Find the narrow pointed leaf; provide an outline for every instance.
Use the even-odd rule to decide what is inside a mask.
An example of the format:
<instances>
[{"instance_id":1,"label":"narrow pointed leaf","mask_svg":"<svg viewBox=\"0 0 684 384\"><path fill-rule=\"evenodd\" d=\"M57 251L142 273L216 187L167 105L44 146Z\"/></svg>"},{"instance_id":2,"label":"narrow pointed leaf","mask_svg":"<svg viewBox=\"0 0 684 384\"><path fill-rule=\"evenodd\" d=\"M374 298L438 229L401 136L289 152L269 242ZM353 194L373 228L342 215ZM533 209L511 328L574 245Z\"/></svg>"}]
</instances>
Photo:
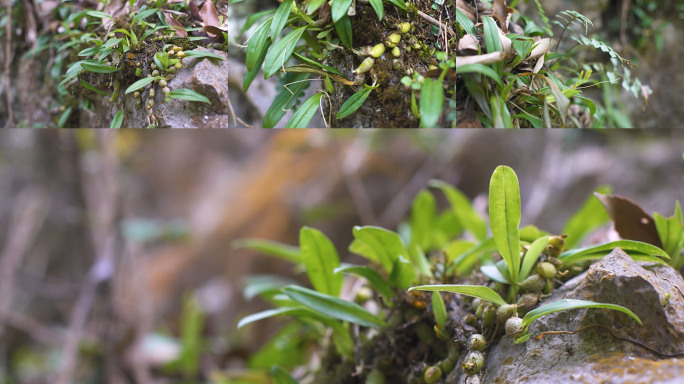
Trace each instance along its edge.
<instances>
[{"instance_id":1,"label":"narrow pointed leaf","mask_svg":"<svg viewBox=\"0 0 684 384\"><path fill-rule=\"evenodd\" d=\"M378 20L382 20L383 14L383 4L382 0L370 0L370 3L373 8L378 16Z\"/></svg>"},{"instance_id":2,"label":"narrow pointed leaf","mask_svg":"<svg viewBox=\"0 0 684 384\"><path fill-rule=\"evenodd\" d=\"M119 110L113 119L110 125L110 128L114 129L118 129L121 127L123 120L123 111Z\"/></svg>"},{"instance_id":3,"label":"narrow pointed leaf","mask_svg":"<svg viewBox=\"0 0 684 384\"><path fill-rule=\"evenodd\" d=\"M398 234L380 227L369 226L359 227L358 226L353 228L353 235L358 241L364 243L367 251L373 253L369 258L376 260L382 265L386 272L391 273L394 266L395 261L401 256L407 257L405 248Z\"/></svg>"},{"instance_id":4,"label":"narrow pointed leaf","mask_svg":"<svg viewBox=\"0 0 684 384\"><path fill-rule=\"evenodd\" d=\"M394 292L390 286L379 274L375 269L364 266L344 264L342 266L335 268L334 273L341 273L339 272L350 274L361 277L367 280L374 289L375 289L387 299L394 297Z\"/></svg>"},{"instance_id":5,"label":"narrow pointed leaf","mask_svg":"<svg viewBox=\"0 0 684 384\"><path fill-rule=\"evenodd\" d=\"M269 31L272 21L273 20L267 20L267 21L259 25L249 40L246 53L246 59L245 63L248 71L252 71L260 60L262 62L270 45L269 36Z\"/></svg>"},{"instance_id":6,"label":"narrow pointed leaf","mask_svg":"<svg viewBox=\"0 0 684 384\"><path fill-rule=\"evenodd\" d=\"M441 80L425 77L421 89L419 104L419 108L421 119L421 127L436 127L441 114L444 98L443 84Z\"/></svg>"},{"instance_id":7,"label":"narrow pointed leaf","mask_svg":"<svg viewBox=\"0 0 684 384\"><path fill-rule=\"evenodd\" d=\"M337 319L350 322L368 327L386 326L386 323L357 304L343 300L333 296L328 295L298 286L292 285L283 289L283 292L293 300L315 311Z\"/></svg>"},{"instance_id":8,"label":"narrow pointed leaf","mask_svg":"<svg viewBox=\"0 0 684 384\"><path fill-rule=\"evenodd\" d=\"M271 372L274 380L274 384L298 384L297 381L292 378L289 373L282 368L278 366L273 366Z\"/></svg>"},{"instance_id":9,"label":"narrow pointed leaf","mask_svg":"<svg viewBox=\"0 0 684 384\"><path fill-rule=\"evenodd\" d=\"M522 324L523 328L527 328L533 321L540 317L551 313L573 309L588 308L599 308L615 310L625 313L637 321L642 326L642 322L638 316L628 309L619 305L604 303L599 303L590 301L569 299L564 299L536 308L525 315Z\"/></svg>"},{"instance_id":10,"label":"narrow pointed leaf","mask_svg":"<svg viewBox=\"0 0 684 384\"><path fill-rule=\"evenodd\" d=\"M270 29L270 36L272 41L276 41L280 33L285 26L287 22L293 4L293 0L284 0L280 5L277 10L275 16L274 14L273 22Z\"/></svg>"},{"instance_id":11,"label":"narrow pointed leaf","mask_svg":"<svg viewBox=\"0 0 684 384\"><path fill-rule=\"evenodd\" d=\"M306 268L307 274L311 283L317 291L334 296L338 296L342 286L343 278L341 275L335 274L334 269L339 266L339 257L331 241L321 232L315 229L307 227L302 227L299 238L302 260Z\"/></svg>"},{"instance_id":12,"label":"narrow pointed leaf","mask_svg":"<svg viewBox=\"0 0 684 384\"><path fill-rule=\"evenodd\" d=\"M148 77L141 79L137 81L132 84L126 89L125 94L128 94L136 91L143 88L157 79L161 79L163 77L159 76L154 76L156 77Z\"/></svg>"},{"instance_id":13,"label":"narrow pointed leaf","mask_svg":"<svg viewBox=\"0 0 684 384\"><path fill-rule=\"evenodd\" d=\"M303 26L292 31L272 46L266 55L264 62L264 74L265 78L268 78L275 74L281 67L282 69L294 50L297 43L308 26Z\"/></svg>"},{"instance_id":14,"label":"narrow pointed leaf","mask_svg":"<svg viewBox=\"0 0 684 384\"><path fill-rule=\"evenodd\" d=\"M319 107L320 101L324 94L322 93L317 93L305 101L293 115L287 124L285 128L307 128L310 122L317 111Z\"/></svg>"},{"instance_id":15,"label":"narrow pointed leaf","mask_svg":"<svg viewBox=\"0 0 684 384\"><path fill-rule=\"evenodd\" d=\"M303 262L300 248L295 246L290 245L273 241L253 238L237 240L232 242L232 247L235 249L249 249L261 252L265 254L286 260L296 264L299 264Z\"/></svg>"},{"instance_id":16,"label":"narrow pointed leaf","mask_svg":"<svg viewBox=\"0 0 684 384\"><path fill-rule=\"evenodd\" d=\"M641 242L626 240L621 240L586 248L579 248L563 252L559 258L565 264L571 264L581 260L592 259L597 259L606 255L616 248L620 248L629 254L631 253L630 251L636 252L647 255L652 255L667 259L671 258L666 252L659 248L653 245Z\"/></svg>"},{"instance_id":17,"label":"narrow pointed leaf","mask_svg":"<svg viewBox=\"0 0 684 384\"><path fill-rule=\"evenodd\" d=\"M472 285L423 285L409 288L409 291L414 290L431 291L450 292L479 298L497 305L504 305L508 304L505 300L489 287Z\"/></svg>"},{"instance_id":18,"label":"narrow pointed leaf","mask_svg":"<svg viewBox=\"0 0 684 384\"><path fill-rule=\"evenodd\" d=\"M549 240L549 236L545 236L537 239L531 244L524 256L523 259L519 277L518 276L518 281L521 281L528 277L533 268L537 263L538 258L544 250Z\"/></svg>"},{"instance_id":19,"label":"narrow pointed leaf","mask_svg":"<svg viewBox=\"0 0 684 384\"><path fill-rule=\"evenodd\" d=\"M336 31L342 43L349 48L353 47L352 46L352 29L351 22L348 16L345 15L338 21L334 23Z\"/></svg>"},{"instance_id":20,"label":"narrow pointed leaf","mask_svg":"<svg viewBox=\"0 0 684 384\"><path fill-rule=\"evenodd\" d=\"M244 326L257 321L264 319L282 315L291 315L297 317L302 316L306 316L311 314L311 310L307 308L299 307L286 307L284 308L280 308L267 310L246 316L239 321L237 325L238 329Z\"/></svg>"},{"instance_id":21,"label":"narrow pointed leaf","mask_svg":"<svg viewBox=\"0 0 684 384\"><path fill-rule=\"evenodd\" d=\"M446 309L442 298L440 293L436 291L433 291L432 298L432 305L434 317L437 324L440 330L445 331L445 325L447 317Z\"/></svg>"},{"instance_id":22,"label":"narrow pointed leaf","mask_svg":"<svg viewBox=\"0 0 684 384\"><path fill-rule=\"evenodd\" d=\"M363 103L367 98L373 89L377 88L366 86L363 89L355 93L344 102L340 108L337 114L336 118L341 119L345 118L355 112Z\"/></svg>"},{"instance_id":23,"label":"narrow pointed leaf","mask_svg":"<svg viewBox=\"0 0 684 384\"><path fill-rule=\"evenodd\" d=\"M202 102L207 104L211 104L210 100L207 97L189 89L182 88L171 91L168 95L171 98L188 101L193 101Z\"/></svg>"},{"instance_id":24,"label":"narrow pointed leaf","mask_svg":"<svg viewBox=\"0 0 684 384\"><path fill-rule=\"evenodd\" d=\"M505 261L513 281L518 281L518 275L520 267L520 256L519 225L521 216L520 195L518 180L516 174L510 167L504 166L500 166L495 169L490 182L489 199L489 212L491 229L496 245Z\"/></svg>"},{"instance_id":25,"label":"narrow pointed leaf","mask_svg":"<svg viewBox=\"0 0 684 384\"><path fill-rule=\"evenodd\" d=\"M450 204L453 211L463 228L467 229L477 239L481 241L485 239L487 234L486 222L474 209L468 198L460 191L447 183L440 180L430 180L429 185L442 190Z\"/></svg>"},{"instance_id":26,"label":"narrow pointed leaf","mask_svg":"<svg viewBox=\"0 0 684 384\"><path fill-rule=\"evenodd\" d=\"M334 23L336 23L343 17L347 15L347 12L350 7L352 3L352 0L334 0L332 4L332 18Z\"/></svg>"},{"instance_id":27,"label":"narrow pointed leaf","mask_svg":"<svg viewBox=\"0 0 684 384\"><path fill-rule=\"evenodd\" d=\"M512 282L508 280L502 272L498 269L496 265L491 264L487 265L480 266L480 271L487 277L493 281L498 282L504 284L512 284Z\"/></svg>"},{"instance_id":28,"label":"narrow pointed leaf","mask_svg":"<svg viewBox=\"0 0 684 384\"><path fill-rule=\"evenodd\" d=\"M572 249L580 242L587 233L611 220L607 213L602 207L601 203L596 196L592 195L587 198L582 206L566 223L561 233L566 234L565 245L567 249ZM597 188L594 192L602 194L606 194L611 192L610 186L602 186Z\"/></svg>"}]
</instances>

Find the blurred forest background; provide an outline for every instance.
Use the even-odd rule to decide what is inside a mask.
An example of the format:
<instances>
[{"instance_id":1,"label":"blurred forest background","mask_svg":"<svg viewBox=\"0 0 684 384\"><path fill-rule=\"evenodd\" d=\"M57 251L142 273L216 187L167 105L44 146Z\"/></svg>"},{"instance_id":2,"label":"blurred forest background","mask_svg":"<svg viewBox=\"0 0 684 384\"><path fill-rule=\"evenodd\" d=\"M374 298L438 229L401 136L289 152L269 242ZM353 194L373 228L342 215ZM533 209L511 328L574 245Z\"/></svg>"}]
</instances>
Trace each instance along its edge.
<instances>
[{"instance_id":1,"label":"blurred forest background","mask_svg":"<svg viewBox=\"0 0 684 384\"><path fill-rule=\"evenodd\" d=\"M354 225L378 225L394 229L405 219L413 198L434 177L455 185L475 201L475 207L485 213L489 178L496 165L505 164L515 168L521 183L523 225L532 224L555 233L597 186L610 184L615 192L640 203L648 211L670 215L684 185L684 135L676 131L550 132L429 131L276 132L234 131L198 135L188 131L142 135L136 131L0 132L0 381L8 383L111 383L198 382L229 383L227 377L246 368L268 369L274 356L256 352L279 330L279 320L261 322L237 332L236 321L268 306L242 293L247 280L267 274L302 282L306 280L290 264L249 251L234 249L234 240L255 237L296 244L299 228L305 224L321 230L334 242L343 262L363 262L346 253Z\"/></svg>"}]
</instances>

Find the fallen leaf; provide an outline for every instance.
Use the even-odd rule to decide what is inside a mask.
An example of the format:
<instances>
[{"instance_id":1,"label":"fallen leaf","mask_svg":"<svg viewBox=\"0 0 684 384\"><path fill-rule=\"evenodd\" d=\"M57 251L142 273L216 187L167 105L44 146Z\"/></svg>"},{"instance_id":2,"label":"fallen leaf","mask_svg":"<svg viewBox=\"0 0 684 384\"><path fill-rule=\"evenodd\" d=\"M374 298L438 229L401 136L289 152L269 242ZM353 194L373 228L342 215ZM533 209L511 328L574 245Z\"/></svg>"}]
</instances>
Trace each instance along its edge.
<instances>
[{"instance_id":1,"label":"fallen leaf","mask_svg":"<svg viewBox=\"0 0 684 384\"><path fill-rule=\"evenodd\" d=\"M228 33L227 28L221 28L214 26L208 25L206 25L200 29L199 32L205 32L211 37L213 37L214 41L220 43L224 42L223 33Z\"/></svg>"},{"instance_id":2,"label":"fallen leaf","mask_svg":"<svg viewBox=\"0 0 684 384\"><path fill-rule=\"evenodd\" d=\"M459 40L457 49L460 51L471 50L477 51L479 47L479 41L475 35L471 34L466 34Z\"/></svg>"},{"instance_id":3,"label":"fallen leaf","mask_svg":"<svg viewBox=\"0 0 684 384\"><path fill-rule=\"evenodd\" d=\"M498 62L504 59L505 53L500 51L491 53L471 56L456 56L456 69L460 66L471 64L490 64Z\"/></svg>"},{"instance_id":4,"label":"fallen leaf","mask_svg":"<svg viewBox=\"0 0 684 384\"><path fill-rule=\"evenodd\" d=\"M529 58L535 59L542 55L544 55L549 52L551 44L551 39L549 38L544 38L539 40L536 44L536 45L531 52Z\"/></svg>"},{"instance_id":5,"label":"fallen leaf","mask_svg":"<svg viewBox=\"0 0 684 384\"><path fill-rule=\"evenodd\" d=\"M199 10L194 0L190 0L189 5L189 9L192 16L196 19L201 20L201 17L199 13Z\"/></svg>"},{"instance_id":6,"label":"fallen leaf","mask_svg":"<svg viewBox=\"0 0 684 384\"><path fill-rule=\"evenodd\" d=\"M508 33L508 27L507 27L511 14L515 11L509 7L505 4L505 0L494 0L492 5L493 11L493 17L497 19L504 33Z\"/></svg>"},{"instance_id":7,"label":"fallen leaf","mask_svg":"<svg viewBox=\"0 0 684 384\"><path fill-rule=\"evenodd\" d=\"M554 97L555 97L556 105L564 126L568 110L570 104L570 100L564 95L557 85L554 80L549 77L543 76L544 80L546 81L549 86Z\"/></svg>"},{"instance_id":8,"label":"fallen leaf","mask_svg":"<svg viewBox=\"0 0 684 384\"><path fill-rule=\"evenodd\" d=\"M594 193L594 194L604 206L614 224L615 229L622 239L645 242L662 248L662 244L656 228L654 219L640 206L631 200L622 196Z\"/></svg>"},{"instance_id":9,"label":"fallen leaf","mask_svg":"<svg viewBox=\"0 0 684 384\"><path fill-rule=\"evenodd\" d=\"M206 0L203 5L199 12L200 17L205 26L211 26L220 27L218 13L212 1L210 0Z\"/></svg>"},{"instance_id":10,"label":"fallen leaf","mask_svg":"<svg viewBox=\"0 0 684 384\"><path fill-rule=\"evenodd\" d=\"M458 9L466 15L472 22L476 22L477 21L475 15L475 9L473 8L462 0L456 0L456 8Z\"/></svg>"},{"instance_id":11,"label":"fallen leaf","mask_svg":"<svg viewBox=\"0 0 684 384\"><path fill-rule=\"evenodd\" d=\"M187 37L187 33L183 25L181 24L176 20L170 14L164 11L164 15L167 23L171 26L173 30L179 37L183 38Z\"/></svg>"}]
</instances>

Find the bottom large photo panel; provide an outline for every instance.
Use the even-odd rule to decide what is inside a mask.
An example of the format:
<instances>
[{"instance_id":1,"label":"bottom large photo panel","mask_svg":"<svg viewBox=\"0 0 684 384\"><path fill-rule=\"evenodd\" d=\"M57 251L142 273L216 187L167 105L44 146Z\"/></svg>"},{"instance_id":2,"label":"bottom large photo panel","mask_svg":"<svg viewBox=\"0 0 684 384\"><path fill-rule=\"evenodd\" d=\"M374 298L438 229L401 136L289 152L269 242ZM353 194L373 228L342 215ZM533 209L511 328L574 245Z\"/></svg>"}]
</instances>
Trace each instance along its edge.
<instances>
[{"instance_id":1,"label":"bottom large photo panel","mask_svg":"<svg viewBox=\"0 0 684 384\"><path fill-rule=\"evenodd\" d=\"M437 131L269 131L157 132L80 130L0 132L0 334L0 382L16 384L173 383L249 384L680 383L684 380L684 219L680 202L684 185L684 134L673 131L555 131L551 132Z\"/></svg>"}]
</instances>

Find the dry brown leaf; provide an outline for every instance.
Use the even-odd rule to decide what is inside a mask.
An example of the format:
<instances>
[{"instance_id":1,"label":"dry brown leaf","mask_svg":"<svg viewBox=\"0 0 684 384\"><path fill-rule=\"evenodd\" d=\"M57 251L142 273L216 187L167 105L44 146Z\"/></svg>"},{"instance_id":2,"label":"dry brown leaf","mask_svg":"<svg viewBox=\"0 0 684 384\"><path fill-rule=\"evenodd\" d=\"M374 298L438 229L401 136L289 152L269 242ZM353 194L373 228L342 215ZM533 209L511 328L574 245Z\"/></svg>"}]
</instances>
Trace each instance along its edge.
<instances>
[{"instance_id":1,"label":"dry brown leaf","mask_svg":"<svg viewBox=\"0 0 684 384\"><path fill-rule=\"evenodd\" d=\"M462 12L473 22L477 22L475 15L475 9L473 8L462 0L456 0L456 8L460 10Z\"/></svg>"},{"instance_id":2,"label":"dry brown leaf","mask_svg":"<svg viewBox=\"0 0 684 384\"><path fill-rule=\"evenodd\" d=\"M192 16L196 19L201 20L201 17L199 13L199 10L194 0L190 0L189 5L189 9Z\"/></svg>"},{"instance_id":3,"label":"dry brown leaf","mask_svg":"<svg viewBox=\"0 0 684 384\"><path fill-rule=\"evenodd\" d=\"M541 69L545 61L545 56L543 55L541 55L538 60L533 70L533 73L538 73Z\"/></svg>"},{"instance_id":4,"label":"dry brown leaf","mask_svg":"<svg viewBox=\"0 0 684 384\"><path fill-rule=\"evenodd\" d=\"M507 27L510 17L514 10L506 5L505 0L494 0L493 5L492 3L493 12L492 16L499 21L500 26L504 33L508 33L508 27Z\"/></svg>"},{"instance_id":5,"label":"dry brown leaf","mask_svg":"<svg viewBox=\"0 0 684 384\"><path fill-rule=\"evenodd\" d=\"M460 51L469 50L473 50L477 51L479 47L479 41L475 35L471 34L466 34L459 40L457 49Z\"/></svg>"},{"instance_id":6,"label":"dry brown leaf","mask_svg":"<svg viewBox=\"0 0 684 384\"><path fill-rule=\"evenodd\" d=\"M531 52L529 58L535 59L549 52L551 44L551 39L549 38L544 38L539 40L534 48Z\"/></svg>"},{"instance_id":7,"label":"dry brown leaf","mask_svg":"<svg viewBox=\"0 0 684 384\"><path fill-rule=\"evenodd\" d=\"M505 55L504 52L494 52L492 53L484 54L480 55L468 56L456 56L456 69L460 66L471 64L490 64L498 62L504 59Z\"/></svg>"},{"instance_id":8,"label":"dry brown leaf","mask_svg":"<svg viewBox=\"0 0 684 384\"><path fill-rule=\"evenodd\" d=\"M181 24L176 20L168 13L164 11L164 14L166 21L172 28L178 37L184 38L187 37L187 33L183 25Z\"/></svg>"},{"instance_id":9,"label":"dry brown leaf","mask_svg":"<svg viewBox=\"0 0 684 384\"><path fill-rule=\"evenodd\" d=\"M213 37L215 41L221 43L224 41L223 36L223 32L228 33L227 29L219 28L214 26L208 25L206 25L200 29L199 32L205 32L209 35Z\"/></svg>"},{"instance_id":10,"label":"dry brown leaf","mask_svg":"<svg viewBox=\"0 0 684 384\"><path fill-rule=\"evenodd\" d=\"M212 1L210 0L206 0L203 5L199 12L200 17L205 26L207 25L211 26L220 27L219 19L218 17L218 13Z\"/></svg>"}]
</instances>

